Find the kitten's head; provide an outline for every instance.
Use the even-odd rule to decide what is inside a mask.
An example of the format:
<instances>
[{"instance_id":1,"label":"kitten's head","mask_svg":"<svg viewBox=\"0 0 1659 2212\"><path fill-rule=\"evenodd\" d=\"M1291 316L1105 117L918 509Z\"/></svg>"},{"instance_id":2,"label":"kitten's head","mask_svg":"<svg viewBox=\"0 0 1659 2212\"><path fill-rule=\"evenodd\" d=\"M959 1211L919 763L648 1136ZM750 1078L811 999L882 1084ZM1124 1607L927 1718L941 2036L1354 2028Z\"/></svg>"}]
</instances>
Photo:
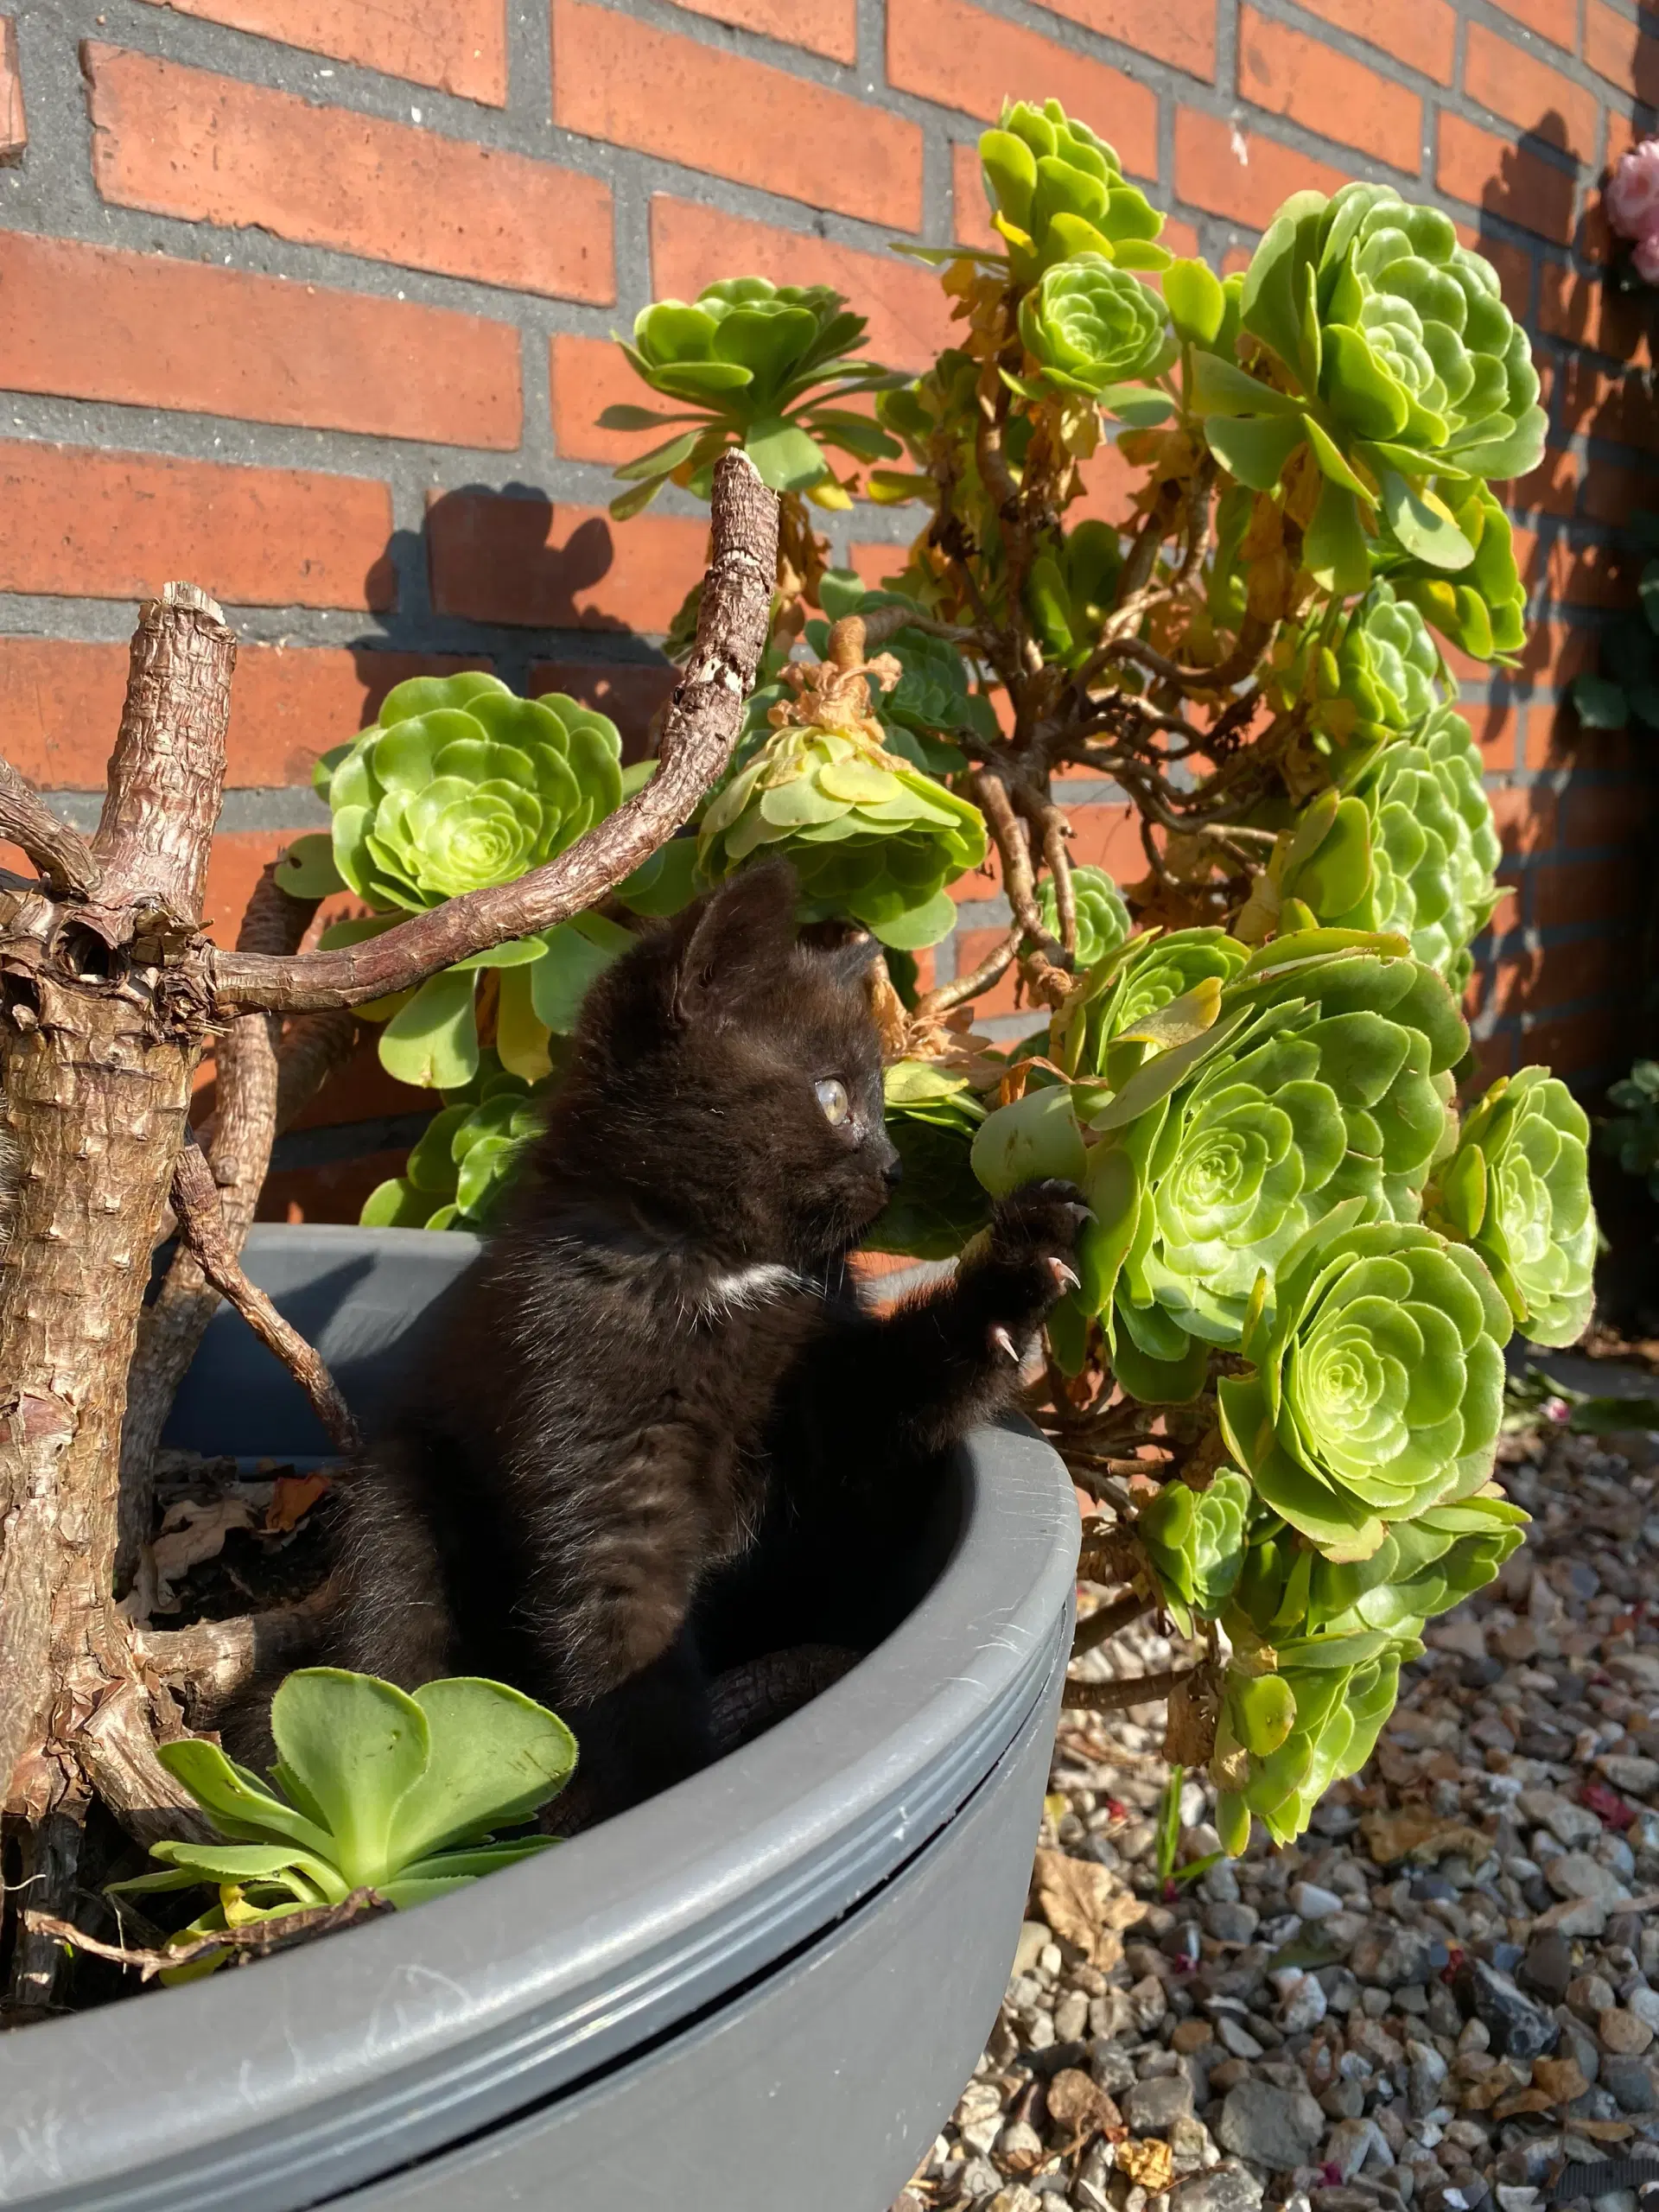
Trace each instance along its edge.
<instances>
[{"instance_id":1,"label":"kitten's head","mask_svg":"<svg viewBox=\"0 0 1659 2212\"><path fill-rule=\"evenodd\" d=\"M544 1172L557 1185L622 1195L646 1218L721 1255L807 1267L849 1248L880 1212L898 1172L898 1154L884 1131L880 1049L865 982L870 941L825 951L800 944L794 924L795 880L786 866L774 861L747 871L643 938L589 991L542 1155Z\"/></svg>"}]
</instances>

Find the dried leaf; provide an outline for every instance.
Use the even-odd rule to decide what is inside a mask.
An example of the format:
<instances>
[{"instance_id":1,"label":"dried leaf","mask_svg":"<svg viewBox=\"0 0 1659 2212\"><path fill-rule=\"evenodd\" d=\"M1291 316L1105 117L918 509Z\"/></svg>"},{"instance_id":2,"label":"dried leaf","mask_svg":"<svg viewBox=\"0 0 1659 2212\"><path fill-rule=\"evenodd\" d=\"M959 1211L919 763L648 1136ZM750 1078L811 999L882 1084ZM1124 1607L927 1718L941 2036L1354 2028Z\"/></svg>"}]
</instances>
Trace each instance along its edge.
<instances>
[{"instance_id":1,"label":"dried leaf","mask_svg":"<svg viewBox=\"0 0 1659 2212\"><path fill-rule=\"evenodd\" d=\"M1068 2068L1057 2072L1047 2085L1046 2104L1049 2122L1079 2139L1093 2133L1122 2126L1121 2113L1112 2098L1080 2069Z\"/></svg>"},{"instance_id":2,"label":"dried leaf","mask_svg":"<svg viewBox=\"0 0 1659 2212\"><path fill-rule=\"evenodd\" d=\"M1606 2142L1622 2142L1630 2139L1634 2132L1631 2123L1622 2120L1596 2120L1581 2118L1574 2115L1572 2124L1573 2132L1594 2140Z\"/></svg>"},{"instance_id":3,"label":"dried leaf","mask_svg":"<svg viewBox=\"0 0 1659 2212\"><path fill-rule=\"evenodd\" d=\"M229 1533L257 1526L256 1510L246 1496L237 1491L209 1501L182 1499L169 1509L152 1548L158 1584L157 1608L166 1610L173 1598L172 1586L194 1565L219 1554Z\"/></svg>"},{"instance_id":4,"label":"dried leaf","mask_svg":"<svg viewBox=\"0 0 1659 2212\"><path fill-rule=\"evenodd\" d=\"M1496 2117L1502 2120L1523 2114L1548 2112L1556 2101L1544 2089L1531 2088L1520 2091L1497 2103L1494 2109Z\"/></svg>"},{"instance_id":5,"label":"dried leaf","mask_svg":"<svg viewBox=\"0 0 1659 2212\"><path fill-rule=\"evenodd\" d=\"M1135 1905L1136 1919L1145 1911L1138 1900L1119 1897L1116 1878L1105 1868L1091 1861L1076 1859L1061 1851L1040 1850L1036 1853L1032 1891L1038 1913L1058 1938L1071 1944L1096 1966L1109 1970L1122 1956L1122 1945L1114 1929L1125 1904Z\"/></svg>"},{"instance_id":6,"label":"dried leaf","mask_svg":"<svg viewBox=\"0 0 1659 2212\"><path fill-rule=\"evenodd\" d=\"M1116 2167L1154 2196L1168 2190L1173 2177L1173 2153L1168 2142L1157 2139L1121 2142L1114 2151Z\"/></svg>"},{"instance_id":7,"label":"dried leaf","mask_svg":"<svg viewBox=\"0 0 1659 2212\"><path fill-rule=\"evenodd\" d=\"M1164 1757L1172 1764L1197 1769L1207 1767L1214 1751L1219 1701L1211 1668L1202 1665L1189 1671L1179 1680L1167 1698Z\"/></svg>"},{"instance_id":8,"label":"dried leaf","mask_svg":"<svg viewBox=\"0 0 1659 2212\"><path fill-rule=\"evenodd\" d=\"M330 1477L313 1472L303 1476L291 1474L277 1477L273 1485L273 1497L264 1524L268 1534L289 1533L332 1485Z\"/></svg>"}]
</instances>

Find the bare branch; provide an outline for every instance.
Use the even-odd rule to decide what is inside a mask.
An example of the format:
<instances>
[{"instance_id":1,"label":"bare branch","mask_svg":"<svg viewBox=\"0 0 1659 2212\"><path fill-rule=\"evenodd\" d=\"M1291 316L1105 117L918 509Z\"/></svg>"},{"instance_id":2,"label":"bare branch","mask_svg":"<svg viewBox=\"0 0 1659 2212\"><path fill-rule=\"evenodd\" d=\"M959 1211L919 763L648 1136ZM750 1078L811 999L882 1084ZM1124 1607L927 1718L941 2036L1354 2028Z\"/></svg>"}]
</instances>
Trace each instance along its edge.
<instances>
[{"instance_id":1,"label":"bare branch","mask_svg":"<svg viewBox=\"0 0 1659 2212\"><path fill-rule=\"evenodd\" d=\"M156 1758L152 1725L155 1704L136 1681L129 1679L105 1696L78 1732L74 1746L86 1777L128 1834L144 1845L170 1837L210 1841L215 1834L195 1802ZM160 1702L177 1727L176 1710L164 1694Z\"/></svg>"},{"instance_id":2,"label":"bare branch","mask_svg":"<svg viewBox=\"0 0 1659 2212\"><path fill-rule=\"evenodd\" d=\"M1068 1681L1064 1684L1062 1703L1065 1707L1097 1712L1117 1712L1165 1700L1177 1684L1193 1669L1169 1670L1143 1676L1096 1681Z\"/></svg>"},{"instance_id":3,"label":"bare branch","mask_svg":"<svg viewBox=\"0 0 1659 2212\"><path fill-rule=\"evenodd\" d=\"M1024 926L1017 922L1007 936L969 974L935 988L918 999L916 1012L918 1020L951 1010L995 985L1015 960L1025 935Z\"/></svg>"},{"instance_id":4,"label":"bare branch","mask_svg":"<svg viewBox=\"0 0 1659 2212\"><path fill-rule=\"evenodd\" d=\"M1077 1624L1073 1636L1071 1655L1074 1659L1109 1640L1150 1610L1151 1600L1133 1592L1113 1604L1101 1606Z\"/></svg>"},{"instance_id":5,"label":"bare branch","mask_svg":"<svg viewBox=\"0 0 1659 2212\"><path fill-rule=\"evenodd\" d=\"M207 1281L232 1305L266 1347L287 1367L306 1393L326 1433L343 1456L353 1457L361 1449L361 1433L318 1352L282 1317L265 1294L252 1284L242 1270L224 1219L211 1169L192 1138L182 1146L175 1171L171 1198L181 1236L197 1256Z\"/></svg>"},{"instance_id":6,"label":"bare branch","mask_svg":"<svg viewBox=\"0 0 1659 2212\"><path fill-rule=\"evenodd\" d=\"M666 715L658 771L639 793L553 861L511 883L467 893L358 945L290 957L209 951L207 958L215 999L220 1009L297 1010L348 1006L411 987L467 956L539 932L590 906L658 850L683 822L730 758L765 642L776 570L779 504L741 449L733 448L716 465L713 501L713 554L703 587L696 647Z\"/></svg>"},{"instance_id":7,"label":"bare branch","mask_svg":"<svg viewBox=\"0 0 1659 2212\"><path fill-rule=\"evenodd\" d=\"M102 872L86 841L76 830L59 820L29 783L10 764L0 760L0 836L17 845L41 873L49 887L60 897L85 895L96 889Z\"/></svg>"},{"instance_id":8,"label":"bare branch","mask_svg":"<svg viewBox=\"0 0 1659 2212\"><path fill-rule=\"evenodd\" d=\"M139 1660L183 1696L192 1726L208 1726L248 1684L259 1677L285 1670L313 1652L335 1594L332 1582L296 1604L251 1615L202 1622L178 1630L142 1630L134 1637Z\"/></svg>"},{"instance_id":9,"label":"bare branch","mask_svg":"<svg viewBox=\"0 0 1659 2212\"><path fill-rule=\"evenodd\" d=\"M256 1922L158 1949L112 1944L87 1935L66 1918L24 1908L21 1916L24 1925L70 1948L138 1972L145 1982L160 1973L181 1967L216 1952L242 1952L263 1957L307 1937L326 1933L392 1909L372 1889L353 1890L340 1904L302 1908L275 1919Z\"/></svg>"}]
</instances>

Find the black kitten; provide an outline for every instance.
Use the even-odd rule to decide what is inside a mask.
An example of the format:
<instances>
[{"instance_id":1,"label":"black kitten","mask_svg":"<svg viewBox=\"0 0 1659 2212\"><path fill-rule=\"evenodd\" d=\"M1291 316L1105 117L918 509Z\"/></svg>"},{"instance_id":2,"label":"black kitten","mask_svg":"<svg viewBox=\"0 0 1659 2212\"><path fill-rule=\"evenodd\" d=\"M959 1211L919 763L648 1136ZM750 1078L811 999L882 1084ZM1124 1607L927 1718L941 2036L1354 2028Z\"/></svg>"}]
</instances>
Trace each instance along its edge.
<instances>
[{"instance_id":1,"label":"black kitten","mask_svg":"<svg viewBox=\"0 0 1659 2212\"><path fill-rule=\"evenodd\" d=\"M560 1711L577 1732L588 1801L613 1812L694 1770L710 1758L703 1656L738 1606L753 1642L774 1614L781 1643L802 1642L804 1616L785 1583L861 1559L932 1492L940 1449L1010 1402L1023 1351L1065 1284L1079 1210L1068 1186L1045 1185L998 1207L987 1256L939 1294L877 1320L845 1288L843 1258L882 1208L899 1162L883 1128L879 1042L859 972L868 950L817 952L796 942L792 878L776 863L753 870L644 938L590 991L548 1128L526 1163L509 1223L436 1311L404 1407L345 1497L344 1599L333 1656L408 1686L459 1671L505 1678Z\"/></svg>"}]
</instances>

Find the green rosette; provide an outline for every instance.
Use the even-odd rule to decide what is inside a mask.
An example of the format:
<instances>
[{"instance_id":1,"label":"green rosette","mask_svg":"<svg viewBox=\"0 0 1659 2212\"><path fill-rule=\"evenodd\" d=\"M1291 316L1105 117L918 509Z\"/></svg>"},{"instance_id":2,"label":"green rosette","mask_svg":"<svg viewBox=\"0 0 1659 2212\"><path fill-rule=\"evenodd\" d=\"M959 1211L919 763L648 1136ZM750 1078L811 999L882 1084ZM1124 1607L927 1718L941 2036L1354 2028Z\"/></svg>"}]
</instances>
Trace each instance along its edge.
<instances>
[{"instance_id":1,"label":"green rosette","mask_svg":"<svg viewBox=\"0 0 1659 2212\"><path fill-rule=\"evenodd\" d=\"M1051 266L1021 301L1019 314L1020 334L1037 374L1020 384L1027 396L1058 395L1084 398L1134 424L1155 423L1172 411L1166 397L1147 389L1143 381L1167 365L1175 351L1160 301L1145 284L1096 253L1084 253Z\"/></svg>"},{"instance_id":2,"label":"green rosette","mask_svg":"<svg viewBox=\"0 0 1659 2212\"><path fill-rule=\"evenodd\" d=\"M761 849L775 849L789 859L798 875L804 921L844 915L860 921L887 945L909 951L938 943L955 927L956 908L944 887L984 860L988 840L979 810L903 759L853 731L787 725L771 733L706 808L700 828L699 867L708 881L719 881Z\"/></svg>"},{"instance_id":3,"label":"green rosette","mask_svg":"<svg viewBox=\"0 0 1659 2212\"><path fill-rule=\"evenodd\" d=\"M1094 969L1107 956L1128 939L1132 925L1128 911L1116 881L1105 871L1088 863L1072 868L1071 877L1077 925L1076 963L1080 970ZM1039 893L1039 910L1046 931L1058 940L1059 934L1058 906L1052 877L1045 877Z\"/></svg>"},{"instance_id":4,"label":"green rosette","mask_svg":"<svg viewBox=\"0 0 1659 2212\"><path fill-rule=\"evenodd\" d=\"M1460 990L1472 969L1470 943L1487 924L1497 903L1501 845L1484 785L1479 756L1467 722L1453 709L1440 707L1427 715L1407 741L1388 746L1366 762L1346 786L1332 786L1309 804L1294 826L1281 835L1257 903L1297 899L1319 922L1340 928L1396 933L1408 939L1414 956Z\"/></svg>"},{"instance_id":5,"label":"green rosette","mask_svg":"<svg viewBox=\"0 0 1659 2212\"><path fill-rule=\"evenodd\" d=\"M1299 1663L1300 1647L1287 1646L1276 1653L1277 1667L1236 1663L1227 1669L1211 1773L1218 1789L1217 1824L1224 1850L1237 1856L1248 1844L1251 1817L1259 1818L1274 1842L1287 1845L1305 1829L1314 1807L1333 1783L1357 1771L1370 1756L1397 1697L1400 1665L1422 1650L1421 1644L1373 1634L1332 1640L1322 1663Z\"/></svg>"},{"instance_id":6,"label":"green rosette","mask_svg":"<svg viewBox=\"0 0 1659 2212\"><path fill-rule=\"evenodd\" d=\"M1288 200L1255 252L1240 297L1241 349L1254 339L1272 358L1261 375L1212 353L1196 356L1189 400L1217 456L1242 484L1270 491L1294 454L1309 448L1323 480L1302 550L1306 566L1327 591L1362 592L1371 579L1371 546L1440 575L1459 573L1478 592L1477 546L1458 518L1469 484L1525 474L1541 455L1546 424L1527 337L1503 305L1496 270L1459 242L1452 219L1438 208L1408 203L1390 188L1358 181L1330 197L1303 192Z\"/></svg>"},{"instance_id":7,"label":"green rosette","mask_svg":"<svg viewBox=\"0 0 1659 2212\"><path fill-rule=\"evenodd\" d=\"M1471 1250L1424 1227L1394 1222L1357 1223L1362 1206L1352 1200L1325 1218L1285 1257L1243 1336L1242 1349L1255 1372L1224 1378L1218 1388L1222 1425L1229 1447L1264 1504L1332 1560L1365 1560L1383 1544L1388 1524L1474 1495L1490 1477L1503 1406L1503 1349L1513 1324L1485 1264Z\"/></svg>"},{"instance_id":8,"label":"green rosette","mask_svg":"<svg viewBox=\"0 0 1659 2212\"><path fill-rule=\"evenodd\" d=\"M389 692L375 723L321 764L322 785L333 812L332 855L342 882L378 909L427 909L465 892L510 882L554 856L621 802L620 739L609 719L562 694L520 700L493 676L471 672L444 678L413 678Z\"/></svg>"},{"instance_id":9,"label":"green rosette","mask_svg":"<svg viewBox=\"0 0 1659 2212\"><path fill-rule=\"evenodd\" d=\"M980 139L982 173L995 227L1006 242L1011 273L1020 284L1033 284L1054 264L1087 253L1126 270L1160 270L1170 265L1171 255L1155 243L1166 219L1138 189L1127 182L1115 149L1051 99L1040 108L1026 102L1006 101L998 125Z\"/></svg>"},{"instance_id":10,"label":"green rosette","mask_svg":"<svg viewBox=\"0 0 1659 2212\"><path fill-rule=\"evenodd\" d=\"M1249 1484L1236 1470L1222 1468L1206 1489L1198 1491L1177 1480L1167 1483L1137 1515L1133 1526L1159 1584L1164 1604L1184 1635L1192 1635L1194 1618L1212 1619L1221 1615L1236 1583L1244 1557L1244 1532L1252 1502Z\"/></svg>"},{"instance_id":11,"label":"green rosette","mask_svg":"<svg viewBox=\"0 0 1659 2212\"><path fill-rule=\"evenodd\" d=\"M632 342L622 347L633 369L652 391L678 404L669 415L626 404L607 406L599 418L601 428L626 431L670 430L665 441L615 471L631 487L613 502L612 513L623 519L647 505L669 480L709 498L714 463L730 444L742 446L772 490L805 492L821 505L844 507L851 502L834 477L825 448L837 448L861 463L896 456L899 448L868 415L847 407L846 401L899 381L874 362L853 357L866 335L866 319L849 311L843 297L827 286L779 286L751 276L710 284L690 303L671 299L652 302L635 318Z\"/></svg>"},{"instance_id":12,"label":"green rosette","mask_svg":"<svg viewBox=\"0 0 1659 2212\"><path fill-rule=\"evenodd\" d=\"M1138 1035L1109 1044L1105 1058L1116 1086L1106 1098L1083 1086L1085 1116L1103 1140L1088 1158L1086 1190L1095 1217L1078 1240L1080 1284L1069 1302L1103 1320L1118 1378L1134 1395L1173 1401L1192 1396L1205 1380L1207 1347L1237 1351L1251 1326L1262 1285L1338 1208L1359 1219L1415 1221L1432 1163L1446 1143L1450 1071L1466 1047L1467 1032L1444 983L1392 938L1318 930L1278 940L1251 957L1233 947L1227 983L1211 975L1141 1020ZM1160 1027L1164 1040L1135 1065L1113 1058Z\"/></svg>"},{"instance_id":13,"label":"green rosette","mask_svg":"<svg viewBox=\"0 0 1659 2212\"><path fill-rule=\"evenodd\" d=\"M1430 1217L1448 1234L1465 1241L1488 1265L1517 1325L1533 1342L1551 1346L1570 1345L1580 1338L1591 1317L1597 1228L1587 1179L1588 1118L1560 1080L1535 1065L1496 1082L1464 1123L1456 1151L1440 1171L1430 1203Z\"/></svg>"}]
</instances>

